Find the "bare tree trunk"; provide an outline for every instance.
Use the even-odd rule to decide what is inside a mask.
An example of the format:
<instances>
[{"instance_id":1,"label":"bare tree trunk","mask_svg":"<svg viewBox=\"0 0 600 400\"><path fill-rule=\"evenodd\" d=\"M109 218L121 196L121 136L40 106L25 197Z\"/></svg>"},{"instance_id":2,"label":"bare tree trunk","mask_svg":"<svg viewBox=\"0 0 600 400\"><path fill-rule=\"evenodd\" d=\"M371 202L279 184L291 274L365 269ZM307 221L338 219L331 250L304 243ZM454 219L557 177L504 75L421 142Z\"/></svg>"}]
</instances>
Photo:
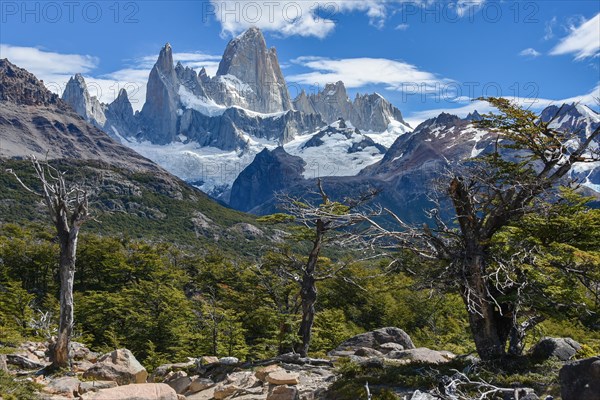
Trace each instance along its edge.
<instances>
[{"instance_id":1,"label":"bare tree trunk","mask_svg":"<svg viewBox=\"0 0 600 400\"><path fill-rule=\"evenodd\" d=\"M311 339L313 322L314 322L315 310L314 306L317 299L317 292L315 276L315 271L317 264L325 231L325 225L323 221L319 219L316 224L316 237L313 243L313 248L310 254L303 273L300 295L302 303L302 319L298 333L298 335L301 339L301 343L297 345L295 350L303 357L307 357Z\"/></svg>"},{"instance_id":2,"label":"bare tree trunk","mask_svg":"<svg viewBox=\"0 0 600 400\"><path fill-rule=\"evenodd\" d=\"M468 264L465 265L466 281L466 285L462 289L462 297L467 309L470 325L477 351L482 360L489 360L499 358L505 354L504 347L504 343L499 332L499 328L497 318L498 314L495 303L490 300L483 273L484 269L483 259L483 255L475 255L470 257L466 256Z\"/></svg>"},{"instance_id":3,"label":"bare tree trunk","mask_svg":"<svg viewBox=\"0 0 600 400\"><path fill-rule=\"evenodd\" d=\"M70 368L70 341L73 330L74 319L73 312L74 308L73 293L73 288L75 272L76 254L78 235L78 228L71 228L70 232L62 232L59 234L60 246L60 263L59 268L60 290L60 314L58 334L55 342L51 347L51 359L55 368Z\"/></svg>"}]
</instances>

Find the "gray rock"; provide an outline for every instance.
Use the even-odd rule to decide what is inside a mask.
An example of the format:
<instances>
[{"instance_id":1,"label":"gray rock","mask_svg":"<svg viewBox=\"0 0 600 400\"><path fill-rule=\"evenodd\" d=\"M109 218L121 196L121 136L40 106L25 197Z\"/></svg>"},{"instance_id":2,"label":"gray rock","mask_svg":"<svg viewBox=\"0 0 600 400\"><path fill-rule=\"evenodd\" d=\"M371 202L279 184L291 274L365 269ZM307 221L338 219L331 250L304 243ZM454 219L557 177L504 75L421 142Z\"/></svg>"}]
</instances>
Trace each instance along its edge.
<instances>
[{"instance_id":1,"label":"gray rock","mask_svg":"<svg viewBox=\"0 0 600 400\"><path fill-rule=\"evenodd\" d=\"M383 356L383 353L377 350L370 348L364 347L362 347L357 349L354 353L354 355L362 357L379 357Z\"/></svg>"},{"instance_id":2,"label":"gray rock","mask_svg":"<svg viewBox=\"0 0 600 400\"><path fill-rule=\"evenodd\" d=\"M104 107L95 96L90 96L85 80L81 74L77 74L73 77L71 77L66 86L62 96L63 101L70 105L75 111L87 121L99 128L102 129L106 123L106 119Z\"/></svg>"},{"instance_id":3,"label":"gray rock","mask_svg":"<svg viewBox=\"0 0 600 400\"><path fill-rule=\"evenodd\" d=\"M94 392L98 391L102 389L106 389L113 388L118 386L116 382L112 381L85 381L80 383L79 388L79 393L82 394L89 392Z\"/></svg>"},{"instance_id":4,"label":"gray rock","mask_svg":"<svg viewBox=\"0 0 600 400\"><path fill-rule=\"evenodd\" d=\"M600 400L600 356L570 362L564 365L559 372L559 379L561 386L561 394L563 400Z\"/></svg>"},{"instance_id":5,"label":"gray rock","mask_svg":"<svg viewBox=\"0 0 600 400\"><path fill-rule=\"evenodd\" d=\"M62 395L66 397L71 398L78 395L81 382L75 377L64 376L56 379L52 379L43 389L44 392L51 394L58 395Z\"/></svg>"},{"instance_id":6,"label":"gray rock","mask_svg":"<svg viewBox=\"0 0 600 400\"><path fill-rule=\"evenodd\" d=\"M384 354L386 354L392 351L399 351L404 350L404 346L401 346L403 345L396 343L391 342L387 343L384 343L380 345L379 344L378 350Z\"/></svg>"},{"instance_id":7,"label":"gray rock","mask_svg":"<svg viewBox=\"0 0 600 400\"><path fill-rule=\"evenodd\" d=\"M188 391L191 384L192 380L184 371L178 371L170 374L163 382L167 384L175 390L177 394L182 394Z\"/></svg>"},{"instance_id":8,"label":"gray rock","mask_svg":"<svg viewBox=\"0 0 600 400\"><path fill-rule=\"evenodd\" d=\"M149 382L153 382L164 379L169 373L175 371L188 370L196 365L196 360L192 360L182 363L178 363L164 364L156 368L150 376L148 380Z\"/></svg>"},{"instance_id":9,"label":"gray rock","mask_svg":"<svg viewBox=\"0 0 600 400\"><path fill-rule=\"evenodd\" d=\"M21 355L15 354L10 354L6 356L6 360L7 364L13 365L27 370L31 370L44 368L47 364L40 363L32 360Z\"/></svg>"},{"instance_id":10,"label":"gray rock","mask_svg":"<svg viewBox=\"0 0 600 400\"><path fill-rule=\"evenodd\" d=\"M298 389L293 386L287 386L275 386L268 394L266 400L298 400L299 396Z\"/></svg>"},{"instance_id":11,"label":"gray rock","mask_svg":"<svg viewBox=\"0 0 600 400\"><path fill-rule=\"evenodd\" d=\"M530 350L531 357L537 360L545 360L554 357L562 361L568 361L574 356L581 347L579 343L570 338L558 338L544 337Z\"/></svg>"},{"instance_id":12,"label":"gray rock","mask_svg":"<svg viewBox=\"0 0 600 400\"><path fill-rule=\"evenodd\" d=\"M193 377L191 382L188 388L188 393L186 394L191 394L199 392L215 386L215 382L214 382L210 379L197 377Z\"/></svg>"},{"instance_id":13,"label":"gray rock","mask_svg":"<svg viewBox=\"0 0 600 400\"><path fill-rule=\"evenodd\" d=\"M400 122L409 128L404 120L400 111L379 94L357 94L353 102L349 99L343 82L339 81L335 83L326 84L322 91L316 94L307 95L305 91L301 91L294 101L294 108L308 114L320 114L328 124L342 118L352 123L356 128L367 131L381 132L385 131L393 120Z\"/></svg>"},{"instance_id":14,"label":"gray rock","mask_svg":"<svg viewBox=\"0 0 600 400\"><path fill-rule=\"evenodd\" d=\"M239 359L235 357L223 357L219 359L219 363L226 365L234 365L239 364Z\"/></svg>"},{"instance_id":15,"label":"gray rock","mask_svg":"<svg viewBox=\"0 0 600 400\"><path fill-rule=\"evenodd\" d=\"M334 350L328 353L331 356L337 356L339 352L351 350L355 350L362 347L374 348L375 349L382 344L387 343L397 343L401 345L406 349L414 349L415 347L409 335L401 329L394 327L387 327L355 336L345 341Z\"/></svg>"},{"instance_id":16,"label":"gray rock","mask_svg":"<svg viewBox=\"0 0 600 400\"><path fill-rule=\"evenodd\" d=\"M280 68L275 48L267 49L266 42L259 28L250 28L243 34L229 42L221 60L215 79L214 91L209 94L222 104L239 106L263 113L273 113L292 109L292 105L285 80ZM229 78L231 76L238 78L233 80ZM238 88L234 86L239 82Z\"/></svg>"},{"instance_id":17,"label":"gray rock","mask_svg":"<svg viewBox=\"0 0 600 400\"><path fill-rule=\"evenodd\" d=\"M302 158L290 155L281 146L273 150L265 149L256 155L254 161L240 173L232 185L230 206L238 210L245 211L249 211L255 207L264 203L277 192L296 182L303 180L302 172L304 171L305 163Z\"/></svg>"},{"instance_id":18,"label":"gray rock","mask_svg":"<svg viewBox=\"0 0 600 400\"><path fill-rule=\"evenodd\" d=\"M101 380L109 380L117 382L120 385L126 385L130 383L145 383L148 376L147 372L130 351L126 349L118 349L99 358L97 363L83 374L83 377L87 379L90 378Z\"/></svg>"},{"instance_id":19,"label":"gray rock","mask_svg":"<svg viewBox=\"0 0 600 400\"><path fill-rule=\"evenodd\" d=\"M175 140L177 135L177 113L179 102L179 82L174 67L173 62L172 49L168 42L161 50L157 61L150 74L147 86L146 101L140 113L140 127L143 131L143 137L156 144L166 144Z\"/></svg>"},{"instance_id":20,"label":"gray rock","mask_svg":"<svg viewBox=\"0 0 600 400\"><path fill-rule=\"evenodd\" d=\"M6 355L0 354L0 371L8 371Z\"/></svg>"},{"instance_id":21,"label":"gray rock","mask_svg":"<svg viewBox=\"0 0 600 400\"><path fill-rule=\"evenodd\" d=\"M102 389L96 392L89 392L82 395L82 400L159 400L178 400L178 396L172 388L165 384L159 383L144 383L140 384L133 384L106 389Z\"/></svg>"},{"instance_id":22,"label":"gray rock","mask_svg":"<svg viewBox=\"0 0 600 400\"><path fill-rule=\"evenodd\" d=\"M411 349L399 351L393 351L387 354L386 357L392 359L406 359L416 363L420 363L437 364L446 363L455 357L452 353L444 351L442 352L422 347L422 348Z\"/></svg>"}]
</instances>

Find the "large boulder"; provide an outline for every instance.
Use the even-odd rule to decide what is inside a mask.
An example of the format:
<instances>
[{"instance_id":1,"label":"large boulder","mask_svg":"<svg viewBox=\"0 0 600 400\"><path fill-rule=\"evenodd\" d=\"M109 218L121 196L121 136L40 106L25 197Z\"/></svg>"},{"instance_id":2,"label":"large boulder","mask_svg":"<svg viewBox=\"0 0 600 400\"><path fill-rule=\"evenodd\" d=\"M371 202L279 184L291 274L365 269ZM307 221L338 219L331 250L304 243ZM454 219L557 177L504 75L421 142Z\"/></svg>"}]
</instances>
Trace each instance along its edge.
<instances>
[{"instance_id":1,"label":"large boulder","mask_svg":"<svg viewBox=\"0 0 600 400\"><path fill-rule=\"evenodd\" d=\"M73 398L79 394L79 389L81 382L75 377L66 376L51 380L43 389L43 392L56 395L60 395L69 398Z\"/></svg>"},{"instance_id":2,"label":"large boulder","mask_svg":"<svg viewBox=\"0 0 600 400\"><path fill-rule=\"evenodd\" d=\"M297 385L299 382L299 374L295 372L289 372L282 369L280 370L273 371L267 374L266 379L267 382L274 385Z\"/></svg>"},{"instance_id":3,"label":"large boulder","mask_svg":"<svg viewBox=\"0 0 600 400\"><path fill-rule=\"evenodd\" d=\"M581 344L570 338L559 338L543 337L531 350L531 358L538 360L545 360L551 358L557 358L562 361L569 361L581 348Z\"/></svg>"},{"instance_id":4,"label":"large boulder","mask_svg":"<svg viewBox=\"0 0 600 400\"><path fill-rule=\"evenodd\" d=\"M299 394L297 388L292 386L275 386L268 394L266 400L299 400Z\"/></svg>"},{"instance_id":5,"label":"large boulder","mask_svg":"<svg viewBox=\"0 0 600 400\"><path fill-rule=\"evenodd\" d=\"M114 381L121 385L126 385L132 383L145 383L148 376L146 369L141 365L130 351L126 349L118 349L99 358L97 363L95 364L82 375L86 379L109 380Z\"/></svg>"},{"instance_id":6,"label":"large boulder","mask_svg":"<svg viewBox=\"0 0 600 400\"><path fill-rule=\"evenodd\" d=\"M416 363L438 364L447 363L456 356L448 351L438 351L423 347L413 349L397 351L393 351L387 354L385 358L405 360Z\"/></svg>"},{"instance_id":7,"label":"large boulder","mask_svg":"<svg viewBox=\"0 0 600 400\"><path fill-rule=\"evenodd\" d=\"M147 383L143 384L138 384L128 385L107 389L102 389L97 392L90 392L82 395L82 400L159 400L178 400L177 393L168 385L160 383Z\"/></svg>"},{"instance_id":8,"label":"large boulder","mask_svg":"<svg viewBox=\"0 0 600 400\"><path fill-rule=\"evenodd\" d=\"M328 353L331 356L346 356L354 354L355 351L361 348L367 348L378 349L380 345L391 343L396 343L400 345L405 349L414 349L415 347L409 335L401 329L394 327L387 327L355 336L345 341L332 351Z\"/></svg>"},{"instance_id":9,"label":"large boulder","mask_svg":"<svg viewBox=\"0 0 600 400\"><path fill-rule=\"evenodd\" d=\"M559 373L559 378L561 385L561 390L562 400L600 400L600 356L594 357L568 363L563 366Z\"/></svg>"}]
</instances>

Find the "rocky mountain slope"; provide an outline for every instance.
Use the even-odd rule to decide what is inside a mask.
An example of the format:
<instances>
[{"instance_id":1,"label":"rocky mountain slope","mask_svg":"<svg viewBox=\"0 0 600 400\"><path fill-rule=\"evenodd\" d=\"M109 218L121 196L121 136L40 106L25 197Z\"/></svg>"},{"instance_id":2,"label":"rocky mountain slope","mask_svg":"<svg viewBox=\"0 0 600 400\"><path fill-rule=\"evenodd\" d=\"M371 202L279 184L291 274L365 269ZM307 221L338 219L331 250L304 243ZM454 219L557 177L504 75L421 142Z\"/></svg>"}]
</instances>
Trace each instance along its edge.
<instances>
[{"instance_id":1,"label":"rocky mountain slope","mask_svg":"<svg viewBox=\"0 0 600 400\"><path fill-rule=\"evenodd\" d=\"M252 28L230 41L225 50L216 76L210 78L203 68L198 72L179 63L174 65L172 48L168 44L163 47L149 76L146 101L140 113L134 113L125 94L121 92L113 104L103 105L89 95L81 77L75 76L63 96L83 117L123 143L158 163L171 172L221 200L228 201L232 184L242 170L252 162L254 156L266 148L271 150L283 145L293 146L304 141L341 117L360 129L378 145L389 146L400 135L410 131L410 127L403 121L401 112L378 94L358 95L353 103L349 101L343 83L334 85L338 90L334 96L326 95L330 90L316 97L306 97L307 105L303 106L300 99L292 103L274 48L268 49L260 29ZM340 167L333 175L355 174L363 167L381 159L380 148L370 157L362 157L359 164ZM320 147L320 151L336 156L339 148L345 149L345 145L333 138ZM314 164L315 151L300 151L293 153L303 158L308 165ZM343 142L348 141L347 137L335 136ZM343 149L340 158L347 154Z\"/></svg>"},{"instance_id":2,"label":"rocky mountain slope","mask_svg":"<svg viewBox=\"0 0 600 400\"><path fill-rule=\"evenodd\" d=\"M233 249L240 254L250 254L249 249L260 241L260 236L268 237L268 233L256 228L251 238L246 237L247 227L254 221L251 217L224 207L127 147L117 142L79 116L68 104L50 92L30 73L4 60L0 60L0 171L11 168L31 187L36 188L38 184L32 173L30 162L23 159L32 153L40 159L47 159L60 170L65 172L68 181L75 182L87 188L91 195L94 214L101 223L92 222L85 226L87 230L100 233L119 234L135 237L168 239L189 244L203 243L207 244L223 243L225 248ZM46 212L36 197L24 191L11 174L0 172L0 221L22 223L29 221L47 222ZM237 243L228 247L226 243ZM258 241L256 231L260 232Z\"/></svg>"},{"instance_id":3,"label":"rocky mountain slope","mask_svg":"<svg viewBox=\"0 0 600 400\"><path fill-rule=\"evenodd\" d=\"M338 198L351 197L372 187L380 191L376 201L409 221L421 221L424 217L424 211L432 206L430 196L437 189L436 185L447 169L452 168L462 161L493 150L495 143L495 136L489 132L476 127L472 122L481 116L476 112L463 119L451 114L443 113L420 124L413 132L400 136L379 161L362 169L355 177L324 177L324 185L332 196ZM241 173L233 188L241 199L237 199L237 204L245 204L244 210L259 214L269 213L276 210L276 200L272 194L268 200L261 203L253 202L258 197L250 188L268 189L261 180L267 170L272 174L286 174L287 169L283 163L264 164L264 160L260 163L253 163ZM562 105L545 109L541 117L547 121L553 118L556 129L578 129L582 139L600 124L600 115L585 106L575 105ZM572 172L571 178L581 183L585 192L591 195L600 196L600 162L579 164ZM298 197L317 187L315 180L304 174L305 180L291 179L285 181L285 187L278 187L278 191L286 191ZM285 159L285 155L279 154L277 159ZM266 194L261 193L263 200Z\"/></svg>"},{"instance_id":4,"label":"rocky mountain slope","mask_svg":"<svg viewBox=\"0 0 600 400\"><path fill-rule=\"evenodd\" d=\"M354 101L350 100L343 82L339 81L335 83L326 84L322 91L309 95L303 90L294 101L294 107L298 110L308 114L320 114L326 122L330 123L342 118L348 121L358 128L365 131L383 132L389 129L395 129L402 133L410 131L411 127L404 121L401 112L378 93L368 94L357 94Z\"/></svg>"},{"instance_id":5,"label":"rocky mountain slope","mask_svg":"<svg viewBox=\"0 0 600 400\"><path fill-rule=\"evenodd\" d=\"M67 158L99 161L134 171L145 171L167 173L154 163L108 137L104 132L89 124L56 95L46 90L42 83L32 74L3 59L0 63L0 133L0 157L5 158L23 157L32 153L41 159L52 159Z\"/></svg>"}]
</instances>

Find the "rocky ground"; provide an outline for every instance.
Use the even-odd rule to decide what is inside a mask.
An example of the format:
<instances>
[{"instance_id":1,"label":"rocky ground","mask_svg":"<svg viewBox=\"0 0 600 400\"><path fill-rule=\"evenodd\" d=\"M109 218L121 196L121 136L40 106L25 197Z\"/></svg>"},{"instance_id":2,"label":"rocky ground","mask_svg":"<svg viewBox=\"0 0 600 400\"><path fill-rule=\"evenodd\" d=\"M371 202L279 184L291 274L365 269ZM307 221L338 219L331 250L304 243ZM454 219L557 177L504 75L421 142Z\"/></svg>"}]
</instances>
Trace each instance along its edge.
<instances>
[{"instance_id":1,"label":"rocky ground","mask_svg":"<svg viewBox=\"0 0 600 400\"><path fill-rule=\"evenodd\" d=\"M351 364L361 368L383 368L387 366L427 366L431 368L452 362L458 357L450 352L416 347L405 332L397 328L384 328L355 336L331 351L326 359L303 358L291 353L254 363L244 363L233 357L211 357L189 358L187 362L162 365L149 374L128 349L118 349L103 355L94 352L79 343L72 343L73 371L60 375L44 376L44 367L49 365L47 344L27 341L11 354L0 356L0 370L8 371L15 379L31 381L39 385L39 398L49 400L79 399L92 400L128 399L133 400L210 400L215 399L260 400L309 400L341 398L331 389L342 373L338 365ZM553 358L567 363L560 369L560 380L563 400L600 400L600 356L569 362L582 347L576 342L567 338L544 338L530 351L530 357L540 360ZM449 381L440 383L437 389L427 391L408 388L388 391L405 400L471 399L458 389L463 384L482 389L481 382L474 382L458 371ZM533 400L540 399L533 389L515 385L509 389L496 388L495 398L506 400ZM367 398L369 392L382 393L381 388L373 384L369 390L361 387L355 398ZM474 356L467 359L472 365L478 362ZM491 384L486 389L494 389Z\"/></svg>"}]
</instances>

